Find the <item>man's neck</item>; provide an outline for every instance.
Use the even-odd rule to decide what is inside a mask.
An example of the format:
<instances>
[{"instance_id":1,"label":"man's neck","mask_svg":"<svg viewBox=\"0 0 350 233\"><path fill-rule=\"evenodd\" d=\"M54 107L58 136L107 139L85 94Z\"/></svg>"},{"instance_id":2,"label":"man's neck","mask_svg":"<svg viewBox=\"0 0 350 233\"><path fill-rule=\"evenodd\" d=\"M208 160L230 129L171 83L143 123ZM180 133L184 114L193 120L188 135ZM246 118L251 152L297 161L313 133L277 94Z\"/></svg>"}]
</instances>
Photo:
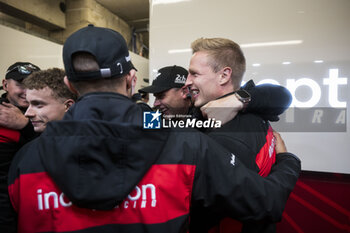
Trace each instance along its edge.
<instances>
[{"instance_id":1,"label":"man's neck","mask_svg":"<svg viewBox=\"0 0 350 233\"><path fill-rule=\"evenodd\" d=\"M232 85L228 85L224 86L221 86L221 87L218 91L215 99L212 100L214 100L226 95L230 94L231 93L236 90Z\"/></svg>"},{"instance_id":2,"label":"man's neck","mask_svg":"<svg viewBox=\"0 0 350 233\"><path fill-rule=\"evenodd\" d=\"M116 93L129 97L127 91L120 88L121 89L116 88L110 89L112 88L97 89L91 88L89 89L85 89L84 91L80 91L79 93L79 97L85 95L89 93L98 92L105 92Z\"/></svg>"}]
</instances>

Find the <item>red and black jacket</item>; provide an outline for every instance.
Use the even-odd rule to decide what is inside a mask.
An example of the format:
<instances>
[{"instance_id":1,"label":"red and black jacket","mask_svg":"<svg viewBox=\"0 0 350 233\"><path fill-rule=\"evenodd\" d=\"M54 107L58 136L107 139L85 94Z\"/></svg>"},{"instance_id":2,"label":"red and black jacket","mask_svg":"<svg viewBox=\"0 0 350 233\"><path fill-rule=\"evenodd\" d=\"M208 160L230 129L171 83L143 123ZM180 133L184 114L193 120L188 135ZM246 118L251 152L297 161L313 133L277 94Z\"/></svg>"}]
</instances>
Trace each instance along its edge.
<instances>
[{"instance_id":1,"label":"red and black jacket","mask_svg":"<svg viewBox=\"0 0 350 233\"><path fill-rule=\"evenodd\" d=\"M268 84L256 86L251 79L244 85L243 89L249 92L252 97L252 101L244 113L240 112L235 118L228 122L220 128L205 132L217 142L234 154L250 169L265 177L269 174L276 158L275 145L275 140L273 134L273 130L268 120L276 121L279 119L278 115L283 113L289 106L292 100L291 95L287 89L281 86ZM242 229L242 224L232 219L226 218L220 221L223 217L216 214L212 214L201 211L194 214L191 228L193 232L208 232L212 233L217 232L223 233L230 232L271 233L276 231L276 224L269 221L251 221L244 223Z\"/></svg>"},{"instance_id":2,"label":"red and black jacket","mask_svg":"<svg viewBox=\"0 0 350 233\"><path fill-rule=\"evenodd\" d=\"M92 93L84 96L72 107L62 121L49 123L44 133L38 138L21 149L17 154L11 166L9 176L9 189L11 201L18 215L18 232L188 232L190 210L199 207L242 220L263 219L279 220L289 194L294 186L300 171L300 162L294 155L287 153L278 155L277 162L269 177L263 179L255 172L250 171L231 153L200 132L188 131L145 130L141 128L143 114L141 109L124 96L112 93Z\"/></svg>"},{"instance_id":3,"label":"red and black jacket","mask_svg":"<svg viewBox=\"0 0 350 233\"><path fill-rule=\"evenodd\" d=\"M268 176L276 160L275 141L272 128L269 123L258 116L250 113L239 113L235 118L224 125L220 128L210 131L208 135L231 152L244 163L245 166L263 177ZM250 221L243 224L243 229L238 222L227 219L218 223L223 216L215 214L213 215L201 212L199 213L194 213L191 229L195 232L208 232L208 228L213 232L275 232L275 223L268 221ZM204 222L207 224L203 224L203 219L208 219ZM233 230L238 228L238 231ZM215 225L215 228L211 228Z\"/></svg>"},{"instance_id":4,"label":"red and black jacket","mask_svg":"<svg viewBox=\"0 0 350 233\"><path fill-rule=\"evenodd\" d=\"M0 127L0 232L16 232L16 227L13 222L15 216L12 207L9 203L8 186L8 173L11 162L17 151L27 142L31 140L37 136L32 125L29 120L27 125L21 130L15 130L3 127ZM6 92L0 97L0 103L5 102L9 102L6 97Z\"/></svg>"}]
</instances>

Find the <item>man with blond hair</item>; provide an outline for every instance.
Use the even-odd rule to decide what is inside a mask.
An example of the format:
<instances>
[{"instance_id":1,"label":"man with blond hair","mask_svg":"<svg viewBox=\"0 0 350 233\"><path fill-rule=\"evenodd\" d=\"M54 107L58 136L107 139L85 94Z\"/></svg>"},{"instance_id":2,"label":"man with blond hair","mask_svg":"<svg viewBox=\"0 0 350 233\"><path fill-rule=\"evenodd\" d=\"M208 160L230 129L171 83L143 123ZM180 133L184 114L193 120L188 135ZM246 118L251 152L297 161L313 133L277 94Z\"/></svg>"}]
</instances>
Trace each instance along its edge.
<instances>
[{"instance_id":1,"label":"man with blond hair","mask_svg":"<svg viewBox=\"0 0 350 233\"><path fill-rule=\"evenodd\" d=\"M246 67L245 57L239 45L233 41L225 38L201 38L194 41L191 45L193 53L190 61L189 70L189 74L186 81L186 87L190 88L192 95L195 107L202 107L202 112L206 113L210 117L210 101L229 95L235 95L245 107L251 100L248 92L240 87ZM265 177L269 174L276 159L275 144L275 139L273 135L273 131L268 121L264 120L261 116L243 111L238 113L236 117L228 122L220 128L211 130L208 135L225 147L239 158L247 167ZM275 224L268 221L264 221L254 222L250 221L243 224L242 232L275 232ZM204 212L199 212L198 214L194 213L193 224L193 229L199 228L209 228L215 224L222 216L208 214L207 218L213 222L205 221L207 223L202 225ZM254 86L253 82L248 82L247 85L248 90ZM277 108L282 106L276 100Z\"/></svg>"}]
</instances>

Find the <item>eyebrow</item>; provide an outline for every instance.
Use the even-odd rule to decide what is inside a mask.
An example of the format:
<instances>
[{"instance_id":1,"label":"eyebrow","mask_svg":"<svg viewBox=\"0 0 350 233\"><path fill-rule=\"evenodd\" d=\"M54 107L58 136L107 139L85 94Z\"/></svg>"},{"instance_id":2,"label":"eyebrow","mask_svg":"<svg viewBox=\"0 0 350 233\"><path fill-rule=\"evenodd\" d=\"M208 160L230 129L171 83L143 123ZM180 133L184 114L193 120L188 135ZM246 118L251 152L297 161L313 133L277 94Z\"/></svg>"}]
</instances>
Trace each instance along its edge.
<instances>
[{"instance_id":1,"label":"eyebrow","mask_svg":"<svg viewBox=\"0 0 350 233\"><path fill-rule=\"evenodd\" d=\"M34 105L38 105L42 104L42 105L46 104L46 102L39 100L34 100L30 101L30 104Z\"/></svg>"},{"instance_id":2,"label":"eyebrow","mask_svg":"<svg viewBox=\"0 0 350 233\"><path fill-rule=\"evenodd\" d=\"M189 69L188 72L192 74L194 73L198 73L198 72L192 69Z\"/></svg>"}]
</instances>

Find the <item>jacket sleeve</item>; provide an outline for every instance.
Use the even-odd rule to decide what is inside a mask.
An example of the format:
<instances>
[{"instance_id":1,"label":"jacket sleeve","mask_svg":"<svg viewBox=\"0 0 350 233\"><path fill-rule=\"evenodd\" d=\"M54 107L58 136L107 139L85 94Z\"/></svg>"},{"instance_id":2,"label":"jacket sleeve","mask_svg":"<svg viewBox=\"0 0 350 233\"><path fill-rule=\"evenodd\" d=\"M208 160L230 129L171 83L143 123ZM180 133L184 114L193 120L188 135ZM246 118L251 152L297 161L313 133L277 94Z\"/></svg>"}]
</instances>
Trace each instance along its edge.
<instances>
[{"instance_id":1,"label":"jacket sleeve","mask_svg":"<svg viewBox=\"0 0 350 233\"><path fill-rule=\"evenodd\" d=\"M14 210L11 204L9 196L8 187L8 175L9 167L11 163L15 153L18 149L18 145L17 141L12 143L0 143L1 158L0 162L0 166L1 170L0 173L0 232L7 232L11 233L13 232L17 232L17 215Z\"/></svg>"},{"instance_id":2,"label":"jacket sleeve","mask_svg":"<svg viewBox=\"0 0 350 233\"><path fill-rule=\"evenodd\" d=\"M208 142L201 143L202 148L199 152L195 177L192 196L193 208L198 205L211 212L237 219L241 221L266 219L272 221L280 221L287 200L298 178L301 169L300 160L295 156L289 153L279 154L276 158L276 164L267 178L260 177L257 173L246 168L238 158L209 139Z\"/></svg>"},{"instance_id":3,"label":"jacket sleeve","mask_svg":"<svg viewBox=\"0 0 350 233\"><path fill-rule=\"evenodd\" d=\"M7 194L7 186L6 189L6 193L2 192L4 191L1 187L0 198L0 232L12 233L17 232L17 215L14 210L12 206L8 195Z\"/></svg>"},{"instance_id":4,"label":"jacket sleeve","mask_svg":"<svg viewBox=\"0 0 350 233\"><path fill-rule=\"evenodd\" d=\"M0 232L16 232L15 214L12 208L9 197L8 192L8 173L11 162L15 154L20 147L19 142L20 134L18 131L0 127Z\"/></svg>"},{"instance_id":5,"label":"jacket sleeve","mask_svg":"<svg viewBox=\"0 0 350 233\"><path fill-rule=\"evenodd\" d=\"M251 79L243 88L244 90L248 91L251 96L251 100L246 110L248 112L254 113L259 115L266 120L274 121L278 121L279 119L278 115L282 114L290 105L292 101L292 96L290 92L286 88L282 86L270 84L264 84L256 86Z\"/></svg>"}]
</instances>

